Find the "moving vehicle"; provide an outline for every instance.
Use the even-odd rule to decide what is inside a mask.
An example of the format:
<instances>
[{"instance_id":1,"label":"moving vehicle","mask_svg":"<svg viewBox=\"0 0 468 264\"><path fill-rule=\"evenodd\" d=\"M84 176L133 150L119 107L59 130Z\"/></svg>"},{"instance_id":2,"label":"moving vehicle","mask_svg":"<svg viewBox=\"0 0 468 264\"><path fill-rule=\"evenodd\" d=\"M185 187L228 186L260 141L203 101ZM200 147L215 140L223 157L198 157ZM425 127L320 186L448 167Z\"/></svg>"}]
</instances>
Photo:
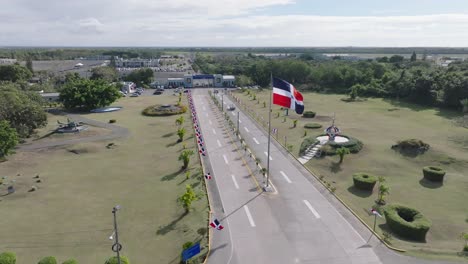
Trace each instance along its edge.
<instances>
[{"instance_id":1,"label":"moving vehicle","mask_svg":"<svg viewBox=\"0 0 468 264\"><path fill-rule=\"evenodd\" d=\"M228 105L227 110L232 111L236 109L236 108L233 104L229 104L231 105Z\"/></svg>"}]
</instances>

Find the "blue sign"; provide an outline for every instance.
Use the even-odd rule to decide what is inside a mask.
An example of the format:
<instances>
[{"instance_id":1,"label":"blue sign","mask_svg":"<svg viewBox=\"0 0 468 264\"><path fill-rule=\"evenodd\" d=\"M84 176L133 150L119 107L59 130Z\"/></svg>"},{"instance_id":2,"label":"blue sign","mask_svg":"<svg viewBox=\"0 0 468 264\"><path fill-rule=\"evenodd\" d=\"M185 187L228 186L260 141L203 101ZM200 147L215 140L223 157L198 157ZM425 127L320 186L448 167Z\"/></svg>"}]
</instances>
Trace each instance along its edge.
<instances>
[{"instance_id":1,"label":"blue sign","mask_svg":"<svg viewBox=\"0 0 468 264\"><path fill-rule=\"evenodd\" d=\"M182 260L185 261L186 261L199 253L200 253L200 244L198 243L193 246L187 249L182 252Z\"/></svg>"}]
</instances>

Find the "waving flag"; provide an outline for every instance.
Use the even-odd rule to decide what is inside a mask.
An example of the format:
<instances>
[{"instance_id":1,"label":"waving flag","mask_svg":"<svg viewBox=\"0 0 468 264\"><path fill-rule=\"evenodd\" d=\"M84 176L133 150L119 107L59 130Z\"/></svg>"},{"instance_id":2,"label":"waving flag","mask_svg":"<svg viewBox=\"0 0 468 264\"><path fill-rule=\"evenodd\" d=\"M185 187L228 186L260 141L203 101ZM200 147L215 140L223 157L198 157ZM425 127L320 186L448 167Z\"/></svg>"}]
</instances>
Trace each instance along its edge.
<instances>
[{"instance_id":1,"label":"waving flag","mask_svg":"<svg viewBox=\"0 0 468 264\"><path fill-rule=\"evenodd\" d=\"M214 219L214 221L210 223L210 226L218 230L222 230L224 228L217 219Z\"/></svg>"},{"instance_id":2,"label":"waving flag","mask_svg":"<svg viewBox=\"0 0 468 264\"><path fill-rule=\"evenodd\" d=\"M301 93L299 93L293 85L281 79L277 78L273 78L273 104L274 104L289 108L296 111L297 114L302 114L304 110L303 97Z\"/></svg>"}]
</instances>

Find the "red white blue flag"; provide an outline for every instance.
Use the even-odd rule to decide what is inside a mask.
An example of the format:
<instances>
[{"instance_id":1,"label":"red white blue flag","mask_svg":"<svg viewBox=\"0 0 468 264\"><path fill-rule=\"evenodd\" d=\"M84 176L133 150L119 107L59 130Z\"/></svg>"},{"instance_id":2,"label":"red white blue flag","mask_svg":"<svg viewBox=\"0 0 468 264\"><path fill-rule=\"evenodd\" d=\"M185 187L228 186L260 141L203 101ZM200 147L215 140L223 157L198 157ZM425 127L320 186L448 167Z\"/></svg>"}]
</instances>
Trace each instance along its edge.
<instances>
[{"instance_id":1,"label":"red white blue flag","mask_svg":"<svg viewBox=\"0 0 468 264\"><path fill-rule=\"evenodd\" d=\"M299 93L293 85L281 79L277 78L273 78L273 104L279 105L283 107L289 108L293 110L298 114L302 114L304 110L303 97L301 93Z\"/></svg>"},{"instance_id":2,"label":"red white blue flag","mask_svg":"<svg viewBox=\"0 0 468 264\"><path fill-rule=\"evenodd\" d=\"M208 172L209 173L205 174L205 179L210 180L212 177L210 173Z\"/></svg>"},{"instance_id":3,"label":"red white blue flag","mask_svg":"<svg viewBox=\"0 0 468 264\"><path fill-rule=\"evenodd\" d=\"M218 230L222 230L224 228L217 219L214 219L214 221L210 223L210 226Z\"/></svg>"}]
</instances>

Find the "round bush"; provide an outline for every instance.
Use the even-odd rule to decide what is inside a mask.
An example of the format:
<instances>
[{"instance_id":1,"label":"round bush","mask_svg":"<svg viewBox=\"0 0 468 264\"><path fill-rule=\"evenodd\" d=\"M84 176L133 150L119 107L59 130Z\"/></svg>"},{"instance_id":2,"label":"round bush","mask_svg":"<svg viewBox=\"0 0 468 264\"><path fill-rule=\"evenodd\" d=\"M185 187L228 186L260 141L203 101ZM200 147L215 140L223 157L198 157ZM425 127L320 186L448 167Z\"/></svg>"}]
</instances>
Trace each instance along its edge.
<instances>
[{"instance_id":1,"label":"round bush","mask_svg":"<svg viewBox=\"0 0 468 264\"><path fill-rule=\"evenodd\" d=\"M427 166L423 168L423 171L424 179L435 182L442 182L446 173L442 168L434 166Z\"/></svg>"},{"instance_id":2,"label":"round bush","mask_svg":"<svg viewBox=\"0 0 468 264\"><path fill-rule=\"evenodd\" d=\"M308 123L304 125L304 128L309 129L315 129L322 128L322 125L317 123Z\"/></svg>"},{"instance_id":3,"label":"round bush","mask_svg":"<svg viewBox=\"0 0 468 264\"><path fill-rule=\"evenodd\" d=\"M110 258L104 263L107 264L118 264L118 260L116 256L114 256ZM128 264L130 263L128 259L124 256L120 256L121 264Z\"/></svg>"},{"instance_id":4,"label":"round bush","mask_svg":"<svg viewBox=\"0 0 468 264\"><path fill-rule=\"evenodd\" d=\"M1 254L0 255L0 264L15 264L16 262L16 257L15 253L9 252L5 252Z\"/></svg>"},{"instance_id":5,"label":"round bush","mask_svg":"<svg viewBox=\"0 0 468 264\"><path fill-rule=\"evenodd\" d=\"M111 119L110 118L109 123L116 123L116 119Z\"/></svg>"},{"instance_id":6,"label":"round bush","mask_svg":"<svg viewBox=\"0 0 468 264\"><path fill-rule=\"evenodd\" d=\"M37 263L40 264L57 264L57 261L55 257L52 256L48 256L43 258Z\"/></svg>"},{"instance_id":7,"label":"round bush","mask_svg":"<svg viewBox=\"0 0 468 264\"><path fill-rule=\"evenodd\" d=\"M74 259L70 259L65 261L61 264L78 264L78 262Z\"/></svg>"},{"instance_id":8,"label":"round bush","mask_svg":"<svg viewBox=\"0 0 468 264\"><path fill-rule=\"evenodd\" d=\"M425 241L425 237L431 226L431 222L426 218L417 210L403 205L394 204L392 205L387 205L384 210L385 219L387 224L392 231L399 236L414 240L421 241Z\"/></svg>"},{"instance_id":9,"label":"round bush","mask_svg":"<svg viewBox=\"0 0 468 264\"><path fill-rule=\"evenodd\" d=\"M357 173L353 174L353 181L354 185L357 189L369 191L372 191L377 181L377 177L373 175L371 175L364 173Z\"/></svg>"},{"instance_id":10,"label":"round bush","mask_svg":"<svg viewBox=\"0 0 468 264\"><path fill-rule=\"evenodd\" d=\"M306 118L314 118L316 115L316 113L312 111L306 111L303 113L303 117Z\"/></svg>"},{"instance_id":11,"label":"round bush","mask_svg":"<svg viewBox=\"0 0 468 264\"><path fill-rule=\"evenodd\" d=\"M186 112L187 111L187 107L183 105L179 106L177 105L155 105L145 108L142 112L142 114L148 116L167 116L181 114Z\"/></svg>"}]
</instances>

